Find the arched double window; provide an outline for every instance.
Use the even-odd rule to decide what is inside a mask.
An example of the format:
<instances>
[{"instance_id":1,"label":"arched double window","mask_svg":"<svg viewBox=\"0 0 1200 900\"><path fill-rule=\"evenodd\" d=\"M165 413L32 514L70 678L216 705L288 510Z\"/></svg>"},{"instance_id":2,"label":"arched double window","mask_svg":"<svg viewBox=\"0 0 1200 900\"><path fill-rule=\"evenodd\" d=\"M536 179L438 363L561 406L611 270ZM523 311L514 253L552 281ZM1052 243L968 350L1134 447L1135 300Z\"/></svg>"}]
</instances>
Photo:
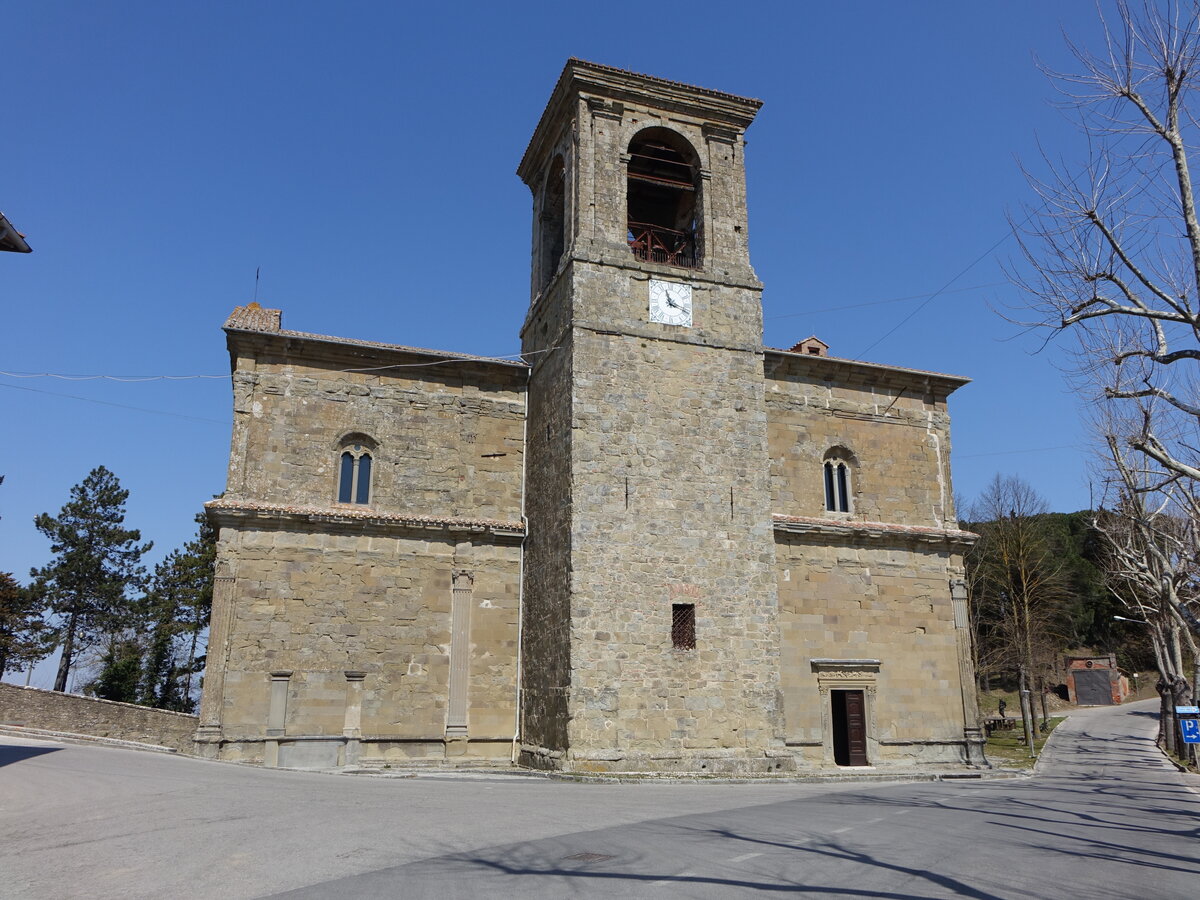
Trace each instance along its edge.
<instances>
[{"instance_id":1,"label":"arched double window","mask_svg":"<svg viewBox=\"0 0 1200 900\"><path fill-rule=\"evenodd\" d=\"M339 443L338 463L337 503L369 505L371 496L374 443L364 435L349 435Z\"/></svg>"},{"instance_id":2,"label":"arched double window","mask_svg":"<svg viewBox=\"0 0 1200 900\"><path fill-rule=\"evenodd\" d=\"M823 473L825 504L825 510L832 512L851 512L852 466L853 456L844 448L832 448L825 456L823 464Z\"/></svg>"}]
</instances>

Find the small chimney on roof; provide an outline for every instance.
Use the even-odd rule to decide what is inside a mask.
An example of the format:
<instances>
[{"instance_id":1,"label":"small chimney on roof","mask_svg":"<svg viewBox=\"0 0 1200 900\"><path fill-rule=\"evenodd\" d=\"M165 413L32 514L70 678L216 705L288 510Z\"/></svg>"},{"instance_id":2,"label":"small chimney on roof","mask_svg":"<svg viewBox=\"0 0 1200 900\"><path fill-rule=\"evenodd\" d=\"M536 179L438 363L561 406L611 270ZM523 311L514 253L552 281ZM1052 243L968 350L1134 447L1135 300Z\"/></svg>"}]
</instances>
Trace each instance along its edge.
<instances>
[{"instance_id":1,"label":"small chimney on roof","mask_svg":"<svg viewBox=\"0 0 1200 900\"><path fill-rule=\"evenodd\" d=\"M813 335L794 345L790 350L790 352L816 356L827 357L828 355L829 346L814 335Z\"/></svg>"}]
</instances>

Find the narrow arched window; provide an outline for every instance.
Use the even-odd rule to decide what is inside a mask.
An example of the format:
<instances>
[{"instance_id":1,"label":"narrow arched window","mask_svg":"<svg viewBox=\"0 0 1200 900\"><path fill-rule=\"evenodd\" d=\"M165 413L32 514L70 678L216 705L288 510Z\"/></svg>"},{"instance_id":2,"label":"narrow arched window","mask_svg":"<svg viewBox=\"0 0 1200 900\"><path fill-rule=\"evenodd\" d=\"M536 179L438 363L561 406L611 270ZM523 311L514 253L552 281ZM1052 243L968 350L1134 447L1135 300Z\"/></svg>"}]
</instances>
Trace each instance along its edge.
<instances>
[{"instance_id":1,"label":"narrow arched window","mask_svg":"<svg viewBox=\"0 0 1200 900\"><path fill-rule=\"evenodd\" d=\"M342 443L338 466L337 503L369 505L371 493L372 458L371 449L362 442Z\"/></svg>"},{"instance_id":2,"label":"narrow arched window","mask_svg":"<svg viewBox=\"0 0 1200 900\"><path fill-rule=\"evenodd\" d=\"M338 502L345 503L351 503L354 495L355 456L348 450L342 453L340 468Z\"/></svg>"},{"instance_id":3,"label":"narrow arched window","mask_svg":"<svg viewBox=\"0 0 1200 900\"><path fill-rule=\"evenodd\" d=\"M702 263L700 185L698 162L694 151L683 137L668 129L655 127L643 130L636 135L629 146L628 180L627 185L628 242L635 257L646 261L680 267L698 267Z\"/></svg>"},{"instance_id":4,"label":"narrow arched window","mask_svg":"<svg viewBox=\"0 0 1200 900\"><path fill-rule=\"evenodd\" d=\"M823 465L823 477L825 501L825 509L830 512L850 512L851 504L851 457L839 448L827 453Z\"/></svg>"},{"instance_id":5,"label":"narrow arched window","mask_svg":"<svg viewBox=\"0 0 1200 900\"><path fill-rule=\"evenodd\" d=\"M565 249L566 233L565 194L565 173L562 157L556 157L551 166L544 189L540 217L540 241L539 252L540 258L539 291L547 286L557 270Z\"/></svg>"}]
</instances>

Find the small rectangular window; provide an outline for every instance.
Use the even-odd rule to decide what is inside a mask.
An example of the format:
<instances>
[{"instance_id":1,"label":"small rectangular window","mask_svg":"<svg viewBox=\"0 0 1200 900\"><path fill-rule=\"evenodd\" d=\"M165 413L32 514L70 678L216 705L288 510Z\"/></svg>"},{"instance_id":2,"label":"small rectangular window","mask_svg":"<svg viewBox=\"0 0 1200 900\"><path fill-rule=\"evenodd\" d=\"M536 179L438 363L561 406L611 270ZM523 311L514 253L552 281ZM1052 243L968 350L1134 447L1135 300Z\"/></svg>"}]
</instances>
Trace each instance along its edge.
<instances>
[{"instance_id":1,"label":"small rectangular window","mask_svg":"<svg viewBox=\"0 0 1200 900\"><path fill-rule=\"evenodd\" d=\"M696 649L695 608L694 604L672 604L672 640L673 648L677 650L692 650Z\"/></svg>"}]
</instances>

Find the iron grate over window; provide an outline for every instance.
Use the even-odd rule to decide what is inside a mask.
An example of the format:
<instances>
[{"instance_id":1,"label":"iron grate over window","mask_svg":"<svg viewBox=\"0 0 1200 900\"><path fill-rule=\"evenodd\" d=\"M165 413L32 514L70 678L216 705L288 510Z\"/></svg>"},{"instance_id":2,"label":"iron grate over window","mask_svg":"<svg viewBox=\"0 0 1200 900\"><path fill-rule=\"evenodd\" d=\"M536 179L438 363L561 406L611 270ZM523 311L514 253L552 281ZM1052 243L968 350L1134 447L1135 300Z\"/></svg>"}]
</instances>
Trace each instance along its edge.
<instances>
[{"instance_id":1,"label":"iron grate over window","mask_svg":"<svg viewBox=\"0 0 1200 900\"><path fill-rule=\"evenodd\" d=\"M677 650L694 650L696 646L695 611L695 604L672 604L672 638L673 648Z\"/></svg>"}]
</instances>

